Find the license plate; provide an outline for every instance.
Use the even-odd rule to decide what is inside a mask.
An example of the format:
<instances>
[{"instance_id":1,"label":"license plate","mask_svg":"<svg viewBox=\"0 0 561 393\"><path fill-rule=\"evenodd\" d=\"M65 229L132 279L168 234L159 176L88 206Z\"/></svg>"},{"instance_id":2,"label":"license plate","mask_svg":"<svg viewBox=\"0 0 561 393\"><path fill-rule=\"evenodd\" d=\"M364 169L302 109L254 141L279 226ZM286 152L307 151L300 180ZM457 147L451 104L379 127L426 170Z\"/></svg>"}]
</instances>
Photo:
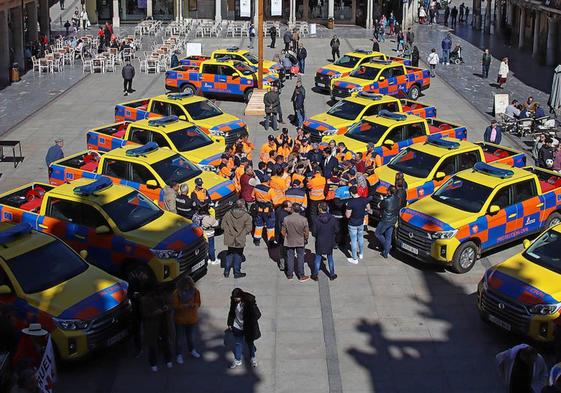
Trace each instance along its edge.
<instances>
[{"instance_id":1,"label":"license plate","mask_svg":"<svg viewBox=\"0 0 561 393\"><path fill-rule=\"evenodd\" d=\"M489 321L509 331L511 330L511 325L508 323L492 315L489 315L488 317Z\"/></svg>"},{"instance_id":2,"label":"license plate","mask_svg":"<svg viewBox=\"0 0 561 393\"><path fill-rule=\"evenodd\" d=\"M194 265L191 269L191 273L193 273L205 265L205 261L204 260Z\"/></svg>"},{"instance_id":3,"label":"license plate","mask_svg":"<svg viewBox=\"0 0 561 393\"><path fill-rule=\"evenodd\" d=\"M319 87L325 87L325 84L323 83L318 82L317 85Z\"/></svg>"},{"instance_id":4,"label":"license plate","mask_svg":"<svg viewBox=\"0 0 561 393\"><path fill-rule=\"evenodd\" d=\"M125 338L128 334L128 332L127 330L123 330L123 331L114 336L107 340L106 344L107 346L111 346Z\"/></svg>"},{"instance_id":5,"label":"license plate","mask_svg":"<svg viewBox=\"0 0 561 393\"><path fill-rule=\"evenodd\" d=\"M405 243L401 243L401 245L403 249L412 253L416 255L420 254L419 253L419 250L416 248Z\"/></svg>"}]
</instances>

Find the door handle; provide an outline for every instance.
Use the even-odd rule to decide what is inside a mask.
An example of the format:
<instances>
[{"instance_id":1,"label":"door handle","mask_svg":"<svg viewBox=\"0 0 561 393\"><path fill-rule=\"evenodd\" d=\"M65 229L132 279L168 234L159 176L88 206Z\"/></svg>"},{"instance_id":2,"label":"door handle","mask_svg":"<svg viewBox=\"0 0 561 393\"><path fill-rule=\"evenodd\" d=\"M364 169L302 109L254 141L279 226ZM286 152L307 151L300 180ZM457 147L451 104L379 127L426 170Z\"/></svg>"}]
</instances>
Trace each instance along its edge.
<instances>
[{"instance_id":1,"label":"door handle","mask_svg":"<svg viewBox=\"0 0 561 393\"><path fill-rule=\"evenodd\" d=\"M77 234L74 234L74 237L79 238L77 239L85 240L85 236Z\"/></svg>"},{"instance_id":2,"label":"door handle","mask_svg":"<svg viewBox=\"0 0 561 393\"><path fill-rule=\"evenodd\" d=\"M515 213L511 214L507 217L510 219L514 218L518 215Z\"/></svg>"},{"instance_id":3,"label":"door handle","mask_svg":"<svg viewBox=\"0 0 561 393\"><path fill-rule=\"evenodd\" d=\"M38 224L39 228L44 229L49 229L49 227L43 224L39 224L39 226Z\"/></svg>"},{"instance_id":4,"label":"door handle","mask_svg":"<svg viewBox=\"0 0 561 393\"><path fill-rule=\"evenodd\" d=\"M538 208L540 208L544 206L544 203L540 203L535 206Z\"/></svg>"}]
</instances>

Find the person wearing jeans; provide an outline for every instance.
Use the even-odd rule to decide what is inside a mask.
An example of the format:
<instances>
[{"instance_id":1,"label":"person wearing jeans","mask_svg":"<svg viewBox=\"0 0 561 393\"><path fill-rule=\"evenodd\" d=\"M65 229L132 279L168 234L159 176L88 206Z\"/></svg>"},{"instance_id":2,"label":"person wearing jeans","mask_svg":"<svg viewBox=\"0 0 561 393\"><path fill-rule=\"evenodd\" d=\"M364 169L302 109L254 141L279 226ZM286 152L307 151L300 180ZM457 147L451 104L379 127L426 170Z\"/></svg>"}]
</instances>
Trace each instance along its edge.
<instances>
[{"instance_id":1,"label":"person wearing jeans","mask_svg":"<svg viewBox=\"0 0 561 393\"><path fill-rule=\"evenodd\" d=\"M244 248L228 247L226 254L224 274L225 278L229 277L230 271L233 266L234 272L234 277L236 278L245 276L245 273L241 273L241 266L243 255Z\"/></svg>"},{"instance_id":2,"label":"person wearing jeans","mask_svg":"<svg viewBox=\"0 0 561 393\"><path fill-rule=\"evenodd\" d=\"M359 197L357 186L350 186L349 191L352 197L347 203L345 215L348 220L348 229L351 241L351 258L347 259L349 263L356 264L358 263L359 259L363 259L364 251L364 223L365 215L371 211L369 204L372 198Z\"/></svg>"},{"instance_id":3,"label":"person wearing jeans","mask_svg":"<svg viewBox=\"0 0 561 393\"><path fill-rule=\"evenodd\" d=\"M443 39L441 44L442 48L442 53L443 57L442 59L442 63L446 65L449 65L449 57L452 46L452 42L450 34L447 34L445 38Z\"/></svg>"},{"instance_id":4,"label":"person wearing jeans","mask_svg":"<svg viewBox=\"0 0 561 393\"><path fill-rule=\"evenodd\" d=\"M227 320L228 331L231 332L234 338L234 349L233 347L234 361L229 368L236 368L242 365L243 343L246 342L248 346L252 367L257 367L255 340L261 337L258 321L261 317L261 313L256 303L255 296L236 287L231 294L230 303L230 307Z\"/></svg>"},{"instance_id":5,"label":"person wearing jeans","mask_svg":"<svg viewBox=\"0 0 561 393\"><path fill-rule=\"evenodd\" d=\"M375 235L381 246L381 255L385 258L387 258L391 249L392 238L393 232L401 206L400 200L397 194L397 188L394 186L390 186L388 190L388 196L380 202L381 218L376 228Z\"/></svg>"},{"instance_id":6,"label":"person wearing jeans","mask_svg":"<svg viewBox=\"0 0 561 393\"><path fill-rule=\"evenodd\" d=\"M292 278L295 271L297 276L300 280L304 275L304 247L286 247L287 259L287 270L286 275L287 273L288 278ZM296 259L296 264L294 263Z\"/></svg>"},{"instance_id":7,"label":"person wearing jeans","mask_svg":"<svg viewBox=\"0 0 561 393\"><path fill-rule=\"evenodd\" d=\"M189 276L185 275L178 280L176 285L176 289L173 293L171 299L172 306L175 312L176 340L176 361L179 365L184 363L183 355L184 349L183 341L185 341L190 355L195 358L200 358L200 354L196 350L194 346L194 333L198 318L198 310L201 304L200 293L196 287L193 279Z\"/></svg>"},{"instance_id":8,"label":"person wearing jeans","mask_svg":"<svg viewBox=\"0 0 561 393\"><path fill-rule=\"evenodd\" d=\"M488 79L489 69L491 64L492 58L489 52L489 49L485 49L485 50L482 57L482 78Z\"/></svg>"}]
</instances>

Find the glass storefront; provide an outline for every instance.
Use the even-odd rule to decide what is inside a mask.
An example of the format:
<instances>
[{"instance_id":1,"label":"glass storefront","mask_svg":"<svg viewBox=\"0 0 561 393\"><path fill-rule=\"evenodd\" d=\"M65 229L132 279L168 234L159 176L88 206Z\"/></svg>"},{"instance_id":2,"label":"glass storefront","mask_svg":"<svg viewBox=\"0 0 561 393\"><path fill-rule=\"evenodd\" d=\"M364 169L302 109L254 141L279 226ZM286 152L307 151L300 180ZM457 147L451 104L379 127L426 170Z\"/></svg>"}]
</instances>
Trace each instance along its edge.
<instances>
[{"instance_id":1,"label":"glass storefront","mask_svg":"<svg viewBox=\"0 0 561 393\"><path fill-rule=\"evenodd\" d=\"M353 13L353 0L335 0L335 10L334 17L335 21L347 21L354 20Z\"/></svg>"},{"instance_id":2,"label":"glass storefront","mask_svg":"<svg viewBox=\"0 0 561 393\"><path fill-rule=\"evenodd\" d=\"M328 0L296 0L296 19L306 21L310 20L322 23L327 21L329 14ZM334 0L334 18L336 22L351 23L355 23L355 2L360 1L364 2L366 4L365 0Z\"/></svg>"},{"instance_id":3,"label":"glass storefront","mask_svg":"<svg viewBox=\"0 0 561 393\"><path fill-rule=\"evenodd\" d=\"M147 0L120 0L120 17L121 21L134 21L141 20L146 18L147 4Z\"/></svg>"},{"instance_id":4,"label":"glass storefront","mask_svg":"<svg viewBox=\"0 0 561 393\"><path fill-rule=\"evenodd\" d=\"M169 20L174 19L174 0L153 0L153 18L157 20Z\"/></svg>"},{"instance_id":5,"label":"glass storefront","mask_svg":"<svg viewBox=\"0 0 561 393\"><path fill-rule=\"evenodd\" d=\"M328 17L328 0L309 0L309 17L312 19L327 19Z\"/></svg>"}]
</instances>

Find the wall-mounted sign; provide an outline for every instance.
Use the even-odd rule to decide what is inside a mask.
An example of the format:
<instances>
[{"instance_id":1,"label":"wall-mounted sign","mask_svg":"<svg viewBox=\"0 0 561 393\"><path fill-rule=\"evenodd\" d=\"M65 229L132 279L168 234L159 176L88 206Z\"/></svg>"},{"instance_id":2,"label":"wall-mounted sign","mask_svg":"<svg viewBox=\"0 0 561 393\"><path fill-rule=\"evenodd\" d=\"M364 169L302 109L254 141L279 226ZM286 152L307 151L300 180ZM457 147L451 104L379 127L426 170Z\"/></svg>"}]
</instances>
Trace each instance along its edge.
<instances>
[{"instance_id":1,"label":"wall-mounted sign","mask_svg":"<svg viewBox=\"0 0 561 393\"><path fill-rule=\"evenodd\" d=\"M282 0L271 0L271 16L282 16Z\"/></svg>"},{"instance_id":2,"label":"wall-mounted sign","mask_svg":"<svg viewBox=\"0 0 561 393\"><path fill-rule=\"evenodd\" d=\"M250 0L240 0L240 17L250 17L251 15L251 4Z\"/></svg>"}]
</instances>

